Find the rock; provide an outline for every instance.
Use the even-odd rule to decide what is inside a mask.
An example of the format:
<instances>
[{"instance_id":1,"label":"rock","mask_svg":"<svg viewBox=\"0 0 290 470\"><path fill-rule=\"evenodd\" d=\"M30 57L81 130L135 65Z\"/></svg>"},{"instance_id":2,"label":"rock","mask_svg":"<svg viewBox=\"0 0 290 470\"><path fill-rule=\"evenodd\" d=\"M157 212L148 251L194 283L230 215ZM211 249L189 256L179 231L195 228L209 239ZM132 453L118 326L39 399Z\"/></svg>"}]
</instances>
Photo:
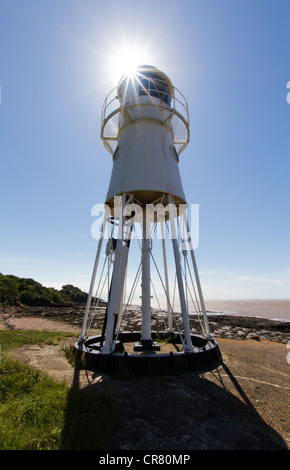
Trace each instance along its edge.
<instances>
[{"instance_id":1,"label":"rock","mask_svg":"<svg viewBox=\"0 0 290 470\"><path fill-rule=\"evenodd\" d=\"M248 334L246 338L248 339L252 339L258 341L262 340L261 339L260 336L253 333L249 333L251 334Z\"/></svg>"}]
</instances>

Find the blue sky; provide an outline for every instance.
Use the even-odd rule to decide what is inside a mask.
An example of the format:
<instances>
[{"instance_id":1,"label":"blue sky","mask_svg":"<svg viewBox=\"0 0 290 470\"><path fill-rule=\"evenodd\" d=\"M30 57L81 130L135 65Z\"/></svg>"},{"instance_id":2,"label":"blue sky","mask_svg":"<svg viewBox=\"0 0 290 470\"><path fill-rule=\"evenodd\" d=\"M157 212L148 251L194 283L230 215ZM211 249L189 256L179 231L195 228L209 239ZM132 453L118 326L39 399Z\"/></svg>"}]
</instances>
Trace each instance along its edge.
<instances>
[{"instance_id":1,"label":"blue sky","mask_svg":"<svg viewBox=\"0 0 290 470\"><path fill-rule=\"evenodd\" d=\"M97 242L91 237L92 205L105 201L112 165L111 157L100 140L101 107L106 96L117 84L122 72L118 64L124 48L134 46L141 63L149 63L163 70L187 99L190 111L191 141L180 159L180 172L188 204L200 204L200 241L196 253L205 299L266 298L290 298L290 219L289 215L290 175L290 105L287 101L287 84L290 80L290 4L288 0L149 0L145 2L106 0L0 0L0 77L1 93L0 116L0 273L34 278L45 285L59 288L64 284L71 283L88 290Z\"/></svg>"}]
</instances>

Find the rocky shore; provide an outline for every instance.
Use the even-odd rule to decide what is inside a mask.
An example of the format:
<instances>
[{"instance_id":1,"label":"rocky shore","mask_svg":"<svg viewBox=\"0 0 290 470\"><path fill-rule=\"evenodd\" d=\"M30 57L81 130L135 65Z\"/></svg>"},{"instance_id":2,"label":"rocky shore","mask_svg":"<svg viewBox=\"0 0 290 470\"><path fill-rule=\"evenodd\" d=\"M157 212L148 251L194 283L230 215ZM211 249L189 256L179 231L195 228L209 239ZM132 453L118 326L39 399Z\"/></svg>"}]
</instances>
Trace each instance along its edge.
<instances>
[{"instance_id":1,"label":"rocky shore","mask_svg":"<svg viewBox=\"0 0 290 470\"><path fill-rule=\"evenodd\" d=\"M209 311L208 316L209 325L212 334L215 338L236 339L244 339L267 340L274 341L286 344L290 339L290 322L273 320L256 317L215 314ZM76 304L47 307L13 306L0 306L0 324L9 329L13 329L13 319L24 318L32 318L52 320L68 325L77 329L81 328L85 306ZM141 311L139 306L132 306L126 315L124 327L124 331L136 331L140 330L141 322ZM164 330L166 319L166 313L152 310L152 330L156 331L160 331ZM103 324L105 312L105 305L102 305L97 311L92 326L95 329L101 329ZM190 316L190 326L193 333L201 334L200 323L196 316ZM180 315L176 314L177 322L180 318Z\"/></svg>"}]
</instances>

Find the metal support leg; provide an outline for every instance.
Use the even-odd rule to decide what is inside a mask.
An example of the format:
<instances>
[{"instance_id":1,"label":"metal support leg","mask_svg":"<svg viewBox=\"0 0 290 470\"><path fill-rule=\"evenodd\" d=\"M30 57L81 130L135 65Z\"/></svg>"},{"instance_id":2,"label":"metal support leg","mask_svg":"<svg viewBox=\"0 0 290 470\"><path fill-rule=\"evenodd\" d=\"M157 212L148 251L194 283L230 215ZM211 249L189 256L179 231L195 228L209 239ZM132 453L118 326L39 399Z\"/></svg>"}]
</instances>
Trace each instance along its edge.
<instances>
[{"instance_id":1,"label":"metal support leg","mask_svg":"<svg viewBox=\"0 0 290 470\"><path fill-rule=\"evenodd\" d=\"M209 339L212 337L211 334L208 322L204 300L200 282L199 275L196 262L193 247L192 249L192 245L190 248L191 257L195 275L196 283L199 295L204 322L205 327L205 331ZM189 234L189 228L187 224L187 229Z\"/></svg>"},{"instance_id":2,"label":"metal support leg","mask_svg":"<svg viewBox=\"0 0 290 470\"><path fill-rule=\"evenodd\" d=\"M171 229L171 233L174 253L175 262L179 293L181 309L182 313L184 330L185 338L185 346L186 344L185 351L189 352L193 351L192 341L191 343L190 329L188 313L186 305L184 289L181 269L180 262L176 231L174 220L174 215L172 207L172 199L170 194L169 196L169 216Z\"/></svg>"},{"instance_id":3,"label":"metal support leg","mask_svg":"<svg viewBox=\"0 0 290 470\"><path fill-rule=\"evenodd\" d=\"M150 238L146 238L146 211L144 207L143 212L143 227L142 250L142 331L141 333L142 341L151 341L151 300L150 293L151 295L150 286L150 262L151 240Z\"/></svg>"},{"instance_id":4,"label":"metal support leg","mask_svg":"<svg viewBox=\"0 0 290 470\"><path fill-rule=\"evenodd\" d=\"M123 248L127 250L129 249L123 246L123 236L124 222L123 211L125 200L125 193L122 197L122 205L120 213L118 236L116 247L114 266L111 283L110 295L107 314L107 326L105 338L105 343L101 350L103 354L108 354L112 352L113 338L114 329L115 321L115 315L120 305L120 296L122 295L124 279L124 274L123 277L121 272L122 260L122 254Z\"/></svg>"},{"instance_id":5,"label":"metal support leg","mask_svg":"<svg viewBox=\"0 0 290 470\"><path fill-rule=\"evenodd\" d=\"M168 273L167 266L167 260L166 251L165 240L165 236L164 225L165 223L162 219L161 224L161 228L162 244L163 254L164 268L165 282L166 292L167 302L168 322L168 327L169 331L173 331L173 324L171 308L169 298L170 300L169 291Z\"/></svg>"},{"instance_id":6,"label":"metal support leg","mask_svg":"<svg viewBox=\"0 0 290 470\"><path fill-rule=\"evenodd\" d=\"M98 267L99 260L102 246L103 239L103 235L105 232L106 225L107 219L107 215L105 212L101 236L99 240L97 252L94 265L93 272L91 280L89 292L86 305L85 312L83 320L82 327L79 339L80 342L83 342L85 340L87 333L87 325L90 307L94 288L95 284L95 280Z\"/></svg>"}]
</instances>

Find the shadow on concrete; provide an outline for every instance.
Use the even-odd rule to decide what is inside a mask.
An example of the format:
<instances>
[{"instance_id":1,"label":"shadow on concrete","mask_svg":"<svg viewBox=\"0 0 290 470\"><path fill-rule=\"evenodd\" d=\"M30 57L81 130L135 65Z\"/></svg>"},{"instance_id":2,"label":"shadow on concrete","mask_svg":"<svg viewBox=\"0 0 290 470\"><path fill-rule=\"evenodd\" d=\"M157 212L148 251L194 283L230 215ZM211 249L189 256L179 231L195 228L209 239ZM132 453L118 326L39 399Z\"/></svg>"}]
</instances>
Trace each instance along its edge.
<instances>
[{"instance_id":1,"label":"shadow on concrete","mask_svg":"<svg viewBox=\"0 0 290 470\"><path fill-rule=\"evenodd\" d=\"M59 450L101 450L103 449L116 418L115 407L110 393L106 387L99 387L97 383L91 383L89 376L89 372L85 371L87 385L81 387L80 378L81 367L77 362L74 371L74 375L71 387L68 392L65 413L65 420L60 443Z\"/></svg>"},{"instance_id":2,"label":"shadow on concrete","mask_svg":"<svg viewBox=\"0 0 290 470\"><path fill-rule=\"evenodd\" d=\"M278 433L265 423L228 367L223 362L221 368L213 372L220 383L219 386L203 376L191 373L179 377L157 378L131 378L124 381L106 377L97 383L91 383L87 374L88 385L81 389L79 382L79 365L75 369L74 380L68 395L65 424L62 435L61 449L140 450L156 451L195 450L278 450L288 449L285 443ZM227 390L219 370L225 371L240 396L241 400Z\"/></svg>"}]
</instances>

